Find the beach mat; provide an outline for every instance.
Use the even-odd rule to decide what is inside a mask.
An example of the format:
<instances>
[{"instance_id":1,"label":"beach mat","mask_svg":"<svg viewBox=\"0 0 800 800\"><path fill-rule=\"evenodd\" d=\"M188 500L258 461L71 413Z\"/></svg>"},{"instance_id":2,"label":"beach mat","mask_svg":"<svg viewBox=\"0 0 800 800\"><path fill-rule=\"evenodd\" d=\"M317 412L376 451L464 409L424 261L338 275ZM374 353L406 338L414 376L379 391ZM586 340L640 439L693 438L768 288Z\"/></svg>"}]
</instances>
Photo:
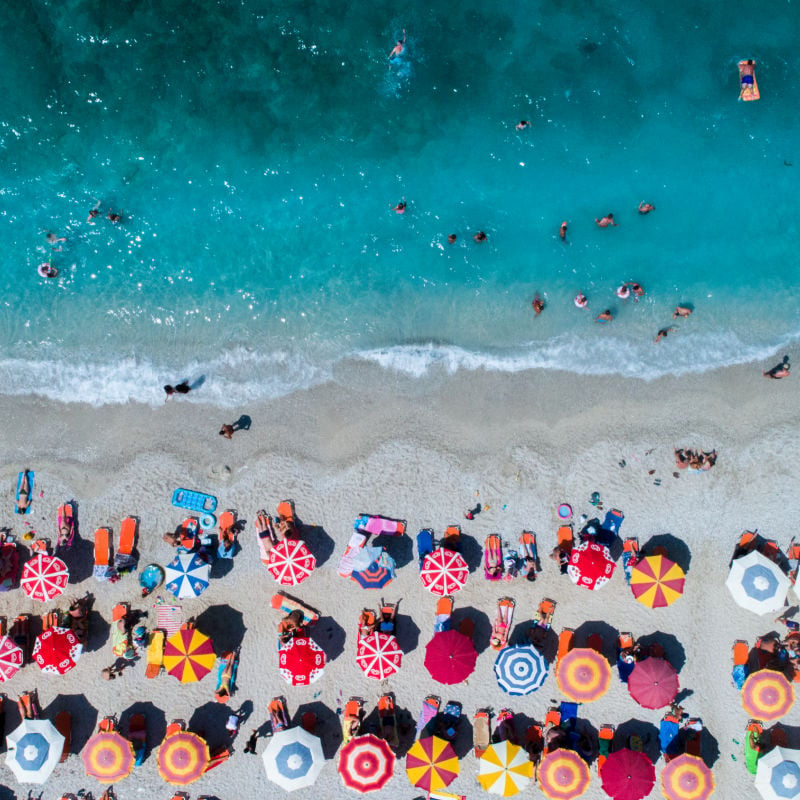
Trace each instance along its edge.
<instances>
[{"instance_id":1,"label":"beach mat","mask_svg":"<svg viewBox=\"0 0 800 800\"><path fill-rule=\"evenodd\" d=\"M32 509L32 505L35 477L35 473L30 470L25 470L19 473L16 491L15 513L20 514L30 514ZM20 510L19 506L20 492L24 478L26 474L28 475L29 485L29 498L30 502L25 510Z\"/></svg>"}]
</instances>

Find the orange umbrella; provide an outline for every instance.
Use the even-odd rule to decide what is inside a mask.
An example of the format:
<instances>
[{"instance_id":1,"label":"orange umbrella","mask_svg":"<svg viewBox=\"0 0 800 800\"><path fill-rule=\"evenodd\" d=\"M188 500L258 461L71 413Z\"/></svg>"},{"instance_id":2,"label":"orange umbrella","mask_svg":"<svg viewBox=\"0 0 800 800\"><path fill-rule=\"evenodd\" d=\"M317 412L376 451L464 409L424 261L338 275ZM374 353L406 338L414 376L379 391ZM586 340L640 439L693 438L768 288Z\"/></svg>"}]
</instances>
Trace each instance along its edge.
<instances>
[{"instance_id":1,"label":"orange umbrella","mask_svg":"<svg viewBox=\"0 0 800 800\"><path fill-rule=\"evenodd\" d=\"M598 652L589 648L576 648L567 653L557 665L557 682L563 694L569 699L575 702L584 703L596 700L604 694L609 689L611 678L611 669L607 660Z\"/></svg>"},{"instance_id":2,"label":"orange umbrella","mask_svg":"<svg viewBox=\"0 0 800 800\"><path fill-rule=\"evenodd\" d=\"M590 780L590 773L587 765L576 752L560 748L544 755L537 771L537 778L543 793L552 800L568 800L579 797L587 790Z\"/></svg>"},{"instance_id":3,"label":"orange umbrella","mask_svg":"<svg viewBox=\"0 0 800 800\"><path fill-rule=\"evenodd\" d=\"M182 628L167 639L164 647L163 664L166 671L176 677L182 682L192 682L200 680L211 671L215 663L216 658L210 638L193 628Z\"/></svg>"},{"instance_id":4,"label":"orange umbrella","mask_svg":"<svg viewBox=\"0 0 800 800\"><path fill-rule=\"evenodd\" d=\"M158 769L162 779L170 783L180 785L187 785L199 779L204 773L209 764L210 757L208 747L205 741L199 735L186 731L180 731L166 737L160 746L157 757Z\"/></svg>"},{"instance_id":5,"label":"orange umbrella","mask_svg":"<svg viewBox=\"0 0 800 800\"><path fill-rule=\"evenodd\" d=\"M661 774L662 792L668 800L706 800L713 793L715 786L712 772L700 758L684 753L671 760L664 768Z\"/></svg>"},{"instance_id":6,"label":"orange umbrella","mask_svg":"<svg viewBox=\"0 0 800 800\"><path fill-rule=\"evenodd\" d=\"M657 555L644 558L638 561L632 570L630 584L633 594L637 601L650 608L664 607L671 604L681 596L684 590L685 574L679 565L661 555Z\"/></svg>"},{"instance_id":7,"label":"orange umbrella","mask_svg":"<svg viewBox=\"0 0 800 800\"><path fill-rule=\"evenodd\" d=\"M775 720L785 715L791 708L795 699L793 686L782 673L766 669L755 672L748 676L742 688L742 706L748 714L759 719L768 721Z\"/></svg>"},{"instance_id":8,"label":"orange umbrella","mask_svg":"<svg viewBox=\"0 0 800 800\"><path fill-rule=\"evenodd\" d=\"M100 731L88 740L82 751L81 756L87 775L91 776L104 783L113 783L129 776L133 770L135 759L132 743L116 731Z\"/></svg>"}]
</instances>

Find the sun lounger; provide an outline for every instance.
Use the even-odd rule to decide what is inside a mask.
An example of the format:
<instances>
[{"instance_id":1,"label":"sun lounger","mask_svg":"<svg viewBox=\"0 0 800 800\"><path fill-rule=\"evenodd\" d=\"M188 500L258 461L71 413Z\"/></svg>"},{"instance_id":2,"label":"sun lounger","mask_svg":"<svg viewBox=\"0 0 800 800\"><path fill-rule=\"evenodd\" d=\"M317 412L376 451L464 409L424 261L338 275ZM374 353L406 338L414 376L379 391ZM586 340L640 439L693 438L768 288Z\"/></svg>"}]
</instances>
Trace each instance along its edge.
<instances>
[{"instance_id":1,"label":"sun lounger","mask_svg":"<svg viewBox=\"0 0 800 800\"><path fill-rule=\"evenodd\" d=\"M436 727L436 735L448 741L452 742L456 738L462 717L462 711L463 707L461 703L456 701L448 701L448 702L438 716Z\"/></svg>"},{"instance_id":2,"label":"sun lounger","mask_svg":"<svg viewBox=\"0 0 800 800\"><path fill-rule=\"evenodd\" d=\"M305 605L300 601L282 592L278 592L271 597L271 604L273 609L280 610L283 614L288 615L293 611L298 609L302 611L304 616L303 625L309 625L315 622L319 619L319 613L310 607Z\"/></svg>"},{"instance_id":3,"label":"sun lounger","mask_svg":"<svg viewBox=\"0 0 800 800\"><path fill-rule=\"evenodd\" d=\"M680 717L669 711L660 722L659 731L659 743L661 752L667 762L679 754L679 743L678 738L680 730Z\"/></svg>"},{"instance_id":4,"label":"sun lounger","mask_svg":"<svg viewBox=\"0 0 800 800\"><path fill-rule=\"evenodd\" d=\"M146 750L146 720L144 714L133 714L130 720L128 730L128 737L133 746L135 757L134 766L141 766L144 761Z\"/></svg>"},{"instance_id":5,"label":"sun lounger","mask_svg":"<svg viewBox=\"0 0 800 800\"><path fill-rule=\"evenodd\" d=\"M604 647L604 642L601 634L597 633L591 633L587 639L587 647L602 655Z\"/></svg>"},{"instance_id":6,"label":"sun lounger","mask_svg":"<svg viewBox=\"0 0 800 800\"><path fill-rule=\"evenodd\" d=\"M496 742L508 741L514 744L518 744L518 738L515 728L513 712L509 709L503 707L497 715L496 725L493 740Z\"/></svg>"},{"instance_id":7,"label":"sun lounger","mask_svg":"<svg viewBox=\"0 0 800 800\"><path fill-rule=\"evenodd\" d=\"M217 551L217 557L224 559L232 559L236 548L236 540L238 525L234 512L229 510L222 513L219 518L219 539Z\"/></svg>"},{"instance_id":8,"label":"sun lounger","mask_svg":"<svg viewBox=\"0 0 800 800\"><path fill-rule=\"evenodd\" d=\"M745 764L748 772L754 775L757 773L757 762L764 753L764 744L763 739L764 731L763 724L760 720L752 719L748 721L744 739Z\"/></svg>"},{"instance_id":9,"label":"sun lounger","mask_svg":"<svg viewBox=\"0 0 800 800\"><path fill-rule=\"evenodd\" d=\"M428 793L428 800L466 800L466 795L457 794L440 790L433 790Z\"/></svg>"},{"instance_id":10,"label":"sun lounger","mask_svg":"<svg viewBox=\"0 0 800 800\"><path fill-rule=\"evenodd\" d=\"M564 628L559 635L557 655L556 666L556 672L561 661L573 647L574 633L574 629L568 628Z\"/></svg>"},{"instance_id":11,"label":"sun lounger","mask_svg":"<svg viewBox=\"0 0 800 800\"><path fill-rule=\"evenodd\" d=\"M43 632L55 627L60 627L61 623L61 615L59 609L54 609L42 615L42 630Z\"/></svg>"},{"instance_id":12,"label":"sun lounger","mask_svg":"<svg viewBox=\"0 0 800 800\"><path fill-rule=\"evenodd\" d=\"M507 646L513 620L515 604L514 600L510 598L505 597L498 600L496 612L490 639L490 644L493 650L499 651L503 649Z\"/></svg>"},{"instance_id":13,"label":"sun lounger","mask_svg":"<svg viewBox=\"0 0 800 800\"><path fill-rule=\"evenodd\" d=\"M238 665L238 651L233 651L224 655L218 669L218 677L216 690L214 696L216 702L223 703L227 703L235 691L236 674Z\"/></svg>"},{"instance_id":14,"label":"sun lounger","mask_svg":"<svg viewBox=\"0 0 800 800\"><path fill-rule=\"evenodd\" d=\"M624 519L624 513L617 509L611 509L607 512L601 527L605 530L612 532L615 536L619 536L619 530Z\"/></svg>"},{"instance_id":15,"label":"sun lounger","mask_svg":"<svg viewBox=\"0 0 800 800\"><path fill-rule=\"evenodd\" d=\"M161 671L163 663L163 655L165 639L165 632L157 629L152 631L146 653L146 666L145 675L147 679L157 678Z\"/></svg>"},{"instance_id":16,"label":"sun lounger","mask_svg":"<svg viewBox=\"0 0 800 800\"><path fill-rule=\"evenodd\" d=\"M566 524L559 527L557 533L557 547L561 550L568 553L571 552L574 545L574 532L571 524Z\"/></svg>"},{"instance_id":17,"label":"sun lounger","mask_svg":"<svg viewBox=\"0 0 800 800\"><path fill-rule=\"evenodd\" d=\"M380 723L380 735L384 740L388 742L391 748L396 749L399 747L399 738L397 720L395 710L395 700L393 694L389 693L381 696L378 702L378 712Z\"/></svg>"},{"instance_id":18,"label":"sun lounger","mask_svg":"<svg viewBox=\"0 0 800 800\"><path fill-rule=\"evenodd\" d=\"M686 753L697 757L701 757L703 727L702 720L696 718L688 720L683 729Z\"/></svg>"},{"instance_id":19,"label":"sun lounger","mask_svg":"<svg viewBox=\"0 0 800 800\"><path fill-rule=\"evenodd\" d=\"M297 523L294 502L293 500L283 500L278 503L277 507L278 533L281 538L298 538Z\"/></svg>"},{"instance_id":20,"label":"sun lounger","mask_svg":"<svg viewBox=\"0 0 800 800\"><path fill-rule=\"evenodd\" d=\"M440 546L446 549L453 551L460 552L461 548L461 529L459 525L451 525L446 528L441 541Z\"/></svg>"},{"instance_id":21,"label":"sun lounger","mask_svg":"<svg viewBox=\"0 0 800 800\"><path fill-rule=\"evenodd\" d=\"M284 697L280 696L274 698L269 702L267 710L270 720L272 733L274 734L286 729L290 726L290 722L286 706L286 701ZM347 705L344 712L347 713Z\"/></svg>"},{"instance_id":22,"label":"sun lounger","mask_svg":"<svg viewBox=\"0 0 800 800\"><path fill-rule=\"evenodd\" d=\"M439 697L433 695L429 695L423 700L420 715L417 722L415 739L419 739L431 734L430 729L439 711L441 701Z\"/></svg>"},{"instance_id":23,"label":"sun lounger","mask_svg":"<svg viewBox=\"0 0 800 800\"><path fill-rule=\"evenodd\" d=\"M623 544L623 550L621 558L626 581L630 585L632 571L639 559L639 544L638 539L634 537L630 537L625 540Z\"/></svg>"},{"instance_id":24,"label":"sun lounger","mask_svg":"<svg viewBox=\"0 0 800 800\"><path fill-rule=\"evenodd\" d=\"M781 552L777 542L774 540L767 540L765 539L760 549L763 555L774 562L779 563L781 556Z\"/></svg>"},{"instance_id":25,"label":"sun lounger","mask_svg":"<svg viewBox=\"0 0 800 800\"><path fill-rule=\"evenodd\" d=\"M23 614L16 617L11 627L10 636L14 643L22 650L23 658L23 665L27 663L31 660L31 614Z\"/></svg>"},{"instance_id":26,"label":"sun lounger","mask_svg":"<svg viewBox=\"0 0 800 800\"><path fill-rule=\"evenodd\" d=\"M57 510L57 527L58 531L56 543L56 552L60 548L68 548L72 546L76 532L75 515L75 511L72 500L59 506Z\"/></svg>"},{"instance_id":27,"label":"sun lounger","mask_svg":"<svg viewBox=\"0 0 800 800\"><path fill-rule=\"evenodd\" d=\"M19 579L20 567L20 561L19 552L15 540L4 535L0 535L0 591L7 591L16 587Z\"/></svg>"},{"instance_id":28,"label":"sun lounger","mask_svg":"<svg viewBox=\"0 0 800 800\"><path fill-rule=\"evenodd\" d=\"M543 598L540 603L530 629L528 633L528 637L532 644L539 647L543 643L546 633L551 629L552 621L557 602L548 598Z\"/></svg>"},{"instance_id":29,"label":"sun lounger","mask_svg":"<svg viewBox=\"0 0 800 800\"><path fill-rule=\"evenodd\" d=\"M747 530L742 533L733 553L729 566L735 560L756 549L758 533L754 531L747 531Z\"/></svg>"},{"instance_id":30,"label":"sun lounger","mask_svg":"<svg viewBox=\"0 0 800 800\"><path fill-rule=\"evenodd\" d=\"M351 739L358 735L364 715L363 706L363 701L361 698L351 697L345 705L342 720L342 724L343 744L347 744Z\"/></svg>"},{"instance_id":31,"label":"sun lounger","mask_svg":"<svg viewBox=\"0 0 800 800\"><path fill-rule=\"evenodd\" d=\"M382 597L381 601L380 614L378 626L380 632L395 635L396 629L396 623L397 611L399 603L386 603Z\"/></svg>"},{"instance_id":32,"label":"sun lounger","mask_svg":"<svg viewBox=\"0 0 800 800\"><path fill-rule=\"evenodd\" d=\"M732 652L733 658L732 681L740 692L749 673L748 661L749 663L749 644L744 640L736 640L733 645Z\"/></svg>"},{"instance_id":33,"label":"sun lounger","mask_svg":"<svg viewBox=\"0 0 800 800\"><path fill-rule=\"evenodd\" d=\"M378 515L361 514L355 519L354 528L357 532L361 532L374 536L386 535L395 536L404 536L407 523L403 520L399 520Z\"/></svg>"},{"instance_id":34,"label":"sun lounger","mask_svg":"<svg viewBox=\"0 0 800 800\"><path fill-rule=\"evenodd\" d=\"M434 632L441 632L450 629L450 620L454 605L452 596L443 596L438 599L436 609L436 616L434 624Z\"/></svg>"},{"instance_id":35,"label":"sun lounger","mask_svg":"<svg viewBox=\"0 0 800 800\"><path fill-rule=\"evenodd\" d=\"M536 770L543 754L544 748L544 730L542 725L534 721L528 728L525 735L524 746L529 758L533 763Z\"/></svg>"},{"instance_id":36,"label":"sun lounger","mask_svg":"<svg viewBox=\"0 0 800 800\"><path fill-rule=\"evenodd\" d=\"M136 559L134 555L138 524L137 518L129 516L123 519L120 527L119 540L119 545L116 551L114 559L114 567L117 572L121 574L133 570L136 565Z\"/></svg>"},{"instance_id":37,"label":"sun lounger","mask_svg":"<svg viewBox=\"0 0 800 800\"><path fill-rule=\"evenodd\" d=\"M113 575L113 571L110 565L111 557L110 549L111 535L111 530L106 527L100 527L95 531L94 550L94 568L93 572L95 579L101 582L108 581Z\"/></svg>"},{"instance_id":38,"label":"sun lounger","mask_svg":"<svg viewBox=\"0 0 800 800\"><path fill-rule=\"evenodd\" d=\"M61 711L56 714L54 724L59 733L64 737L64 741L60 758L60 763L65 762L68 758L71 746L71 716L69 712L65 711Z\"/></svg>"},{"instance_id":39,"label":"sun lounger","mask_svg":"<svg viewBox=\"0 0 800 800\"><path fill-rule=\"evenodd\" d=\"M541 564L539 559L535 533L528 531L523 531L520 538L521 560L521 565L520 572L525 576L527 580L532 581L536 579L537 573L541 571Z\"/></svg>"},{"instance_id":40,"label":"sun lounger","mask_svg":"<svg viewBox=\"0 0 800 800\"><path fill-rule=\"evenodd\" d=\"M460 633L470 639L474 638L475 624L473 617L469 616L462 619L459 623L457 629Z\"/></svg>"},{"instance_id":41,"label":"sun lounger","mask_svg":"<svg viewBox=\"0 0 800 800\"><path fill-rule=\"evenodd\" d=\"M634 652L635 642L633 635L628 632L620 632L618 639L618 647L617 662L619 677L620 681L627 684L629 677L635 666L636 661Z\"/></svg>"},{"instance_id":42,"label":"sun lounger","mask_svg":"<svg viewBox=\"0 0 800 800\"><path fill-rule=\"evenodd\" d=\"M257 534L260 554L260 558L265 565L269 566L269 554L271 550L279 541L276 534L273 522L272 517L263 510L258 510L256 517L255 526Z\"/></svg>"},{"instance_id":43,"label":"sun lounger","mask_svg":"<svg viewBox=\"0 0 800 800\"><path fill-rule=\"evenodd\" d=\"M377 616L373 610L365 608L362 611L359 617L358 632L358 638L365 638L376 632L377 620Z\"/></svg>"},{"instance_id":44,"label":"sun lounger","mask_svg":"<svg viewBox=\"0 0 800 800\"><path fill-rule=\"evenodd\" d=\"M788 574L792 584L795 584L800 566L800 544L796 543L794 537L793 537L787 549L786 553L789 564L789 572Z\"/></svg>"},{"instance_id":45,"label":"sun lounger","mask_svg":"<svg viewBox=\"0 0 800 800\"><path fill-rule=\"evenodd\" d=\"M500 538L497 534L491 534L486 537L484 548L484 571L486 580L495 581L502 579L503 568L502 547Z\"/></svg>"},{"instance_id":46,"label":"sun lounger","mask_svg":"<svg viewBox=\"0 0 800 800\"><path fill-rule=\"evenodd\" d=\"M210 771L224 763L230 758L231 750L227 747L221 746L223 747L216 748L210 751L210 756L209 761L204 770L204 774Z\"/></svg>"},{"instance_id":47,"label":"sun lounger","mask_svg":"<svg viewBox=\"0 0 800 800\"><path fill-rule=\"evenodd\" d=\"M479 709L475 714L473 718L473 739L474 753L476 758L480 758L491 743L491 724L490 709Z\"/></svg>"},{"instance_id":48,"label":"sun lounger","mask_svg":"<svg viewBox=\"0 0 800 800\"><path fill-rule=\"evenodd\" d=\"M35 472L27 469L19 473L16 491L15 513L20 514L30 514L32 509L32 505L35 477Z\"/></svg>"},{"instance_id":49,"label":"sun lounger","mask_svg":"<svg viewBox=\"0 0 800 800\"><path fill-rule=\"evenodd\" d=\"M365 534L359 533L354 533L350 539L343 555L340 560L338 567L338 574L343 577L350 577L353 571L355 559L360 550L365 547L368 538Z\"/></svg>"},{"instance_id":50,"label":"sun lounger","mask_svg":"<svg viewBox=\"0 0 800 800\"><path fill-rule=\"evenodd\" d=\"M201 529L198 518L192 517L187 517L181 524L179 528L180 541L177 549L178 553L187 553L192 552L198 547Z\"/></svg>"},{"instance_id":51,"label":"sun lounger","mask_svg":"<svg viewBox=\"0 0 800 800\"><path fill-rule=\"evenodd\" d=\"M430 529L421 529L416 538L417 544L419 569L422 570L425 558L433 552L434 548L434 540L433 531Z\"/></svg>"},{"instance_id":52,"label":"sun lounger","mask_svg":"<svg viewBox=\"0 0 800 800\"><path fill-rule=\"evenodd\" d=\"M611 751L615 730L615 726L610 724L605 724L598 730L598 746L597 769L599 775Z\"/></svg>"}]
</instances>

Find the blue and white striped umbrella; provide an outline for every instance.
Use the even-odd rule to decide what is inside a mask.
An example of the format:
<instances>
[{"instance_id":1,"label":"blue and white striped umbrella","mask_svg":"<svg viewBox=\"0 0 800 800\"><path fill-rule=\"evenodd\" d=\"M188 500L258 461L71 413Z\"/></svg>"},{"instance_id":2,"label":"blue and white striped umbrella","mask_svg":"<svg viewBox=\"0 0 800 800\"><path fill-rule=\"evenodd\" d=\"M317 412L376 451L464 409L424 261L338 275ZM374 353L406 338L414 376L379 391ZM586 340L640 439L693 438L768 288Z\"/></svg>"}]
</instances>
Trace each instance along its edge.
<instances>
[{"instance_id":1,"label":"blue and white striped umbrella","mask_svg":"<svg viewBox=\"0 0 800 800\"><path fill-rule=\"evenodd\" d=\"M498 684L506 692L511 695L524 695L534 692L542 686L548 674L548 663L540 651L531 645L518 645L512 647L508 647L501 651L496 660L494 668Z\"/></svg>"},{"instance_id":2,"label":"blue and white striped umbrella","mask_svg":"<svg viewBox=\"0 0 800 800\"><path fill-rule=\"evenodd\" d=\"M800 750L776 747L759 759L755 781L755 785L764 800L797 800L800 796Z\"/></svg>"},{"instance_id":3,"label":"blue and white striped umbrella","mask_svg":"<svg viewBox=\"0 0 800 800\"><path fill-rule=\"evenodd\" d=\"M272 738L263 754L263 760L268 779L288 791L309 787L314 784L324 764L324 756L320 739L300 726L279 731Z\"/></svg>"},{"instance_id":4,"label":"blue and white striped umbrella","mask_svg":"<svg viewBox=\"0 0 800 800\"><path fill-rule=\"evenodd\" d=\"M726 584L737 604L746 609L758 614L773 612L783 607L790 584L789 578L778 565L759 552L754 550L744 556L733 560Z\"/></svg>"},{"instance_id":5,"label":"blue and white striped umbrella","mask_svg":"<svg viewBox=\"0 0 800 800\"><path fill-rule=\"evenodd\" d=\"M197 597L209 586L210 564L198 553L180 553L167 566L165 572L166 589L179 599Z\"/></svg>"},{"instance_id":6,"label":"blue and white striped umbrella","mask_svg":"<svg viewBox=\"0 0 800 800\"><path fill-rule=\"evenodd\" d=\"M7 751L6 764L14 774L18 782L42 784L46 781L60 760L64 743L64 738L49 720L39 719L25 719L7 738Z\"/></svg>"}]
</instances>

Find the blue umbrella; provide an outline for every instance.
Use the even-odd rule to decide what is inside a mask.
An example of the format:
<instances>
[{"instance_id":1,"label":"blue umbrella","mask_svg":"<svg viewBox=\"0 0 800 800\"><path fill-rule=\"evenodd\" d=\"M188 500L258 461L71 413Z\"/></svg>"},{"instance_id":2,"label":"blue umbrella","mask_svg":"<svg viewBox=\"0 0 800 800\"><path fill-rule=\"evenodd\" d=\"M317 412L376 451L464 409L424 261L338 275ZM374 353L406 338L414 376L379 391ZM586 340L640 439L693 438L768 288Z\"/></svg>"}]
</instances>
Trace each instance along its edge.
<instances>
[{"instance_id":1,"label":"blue umbrella","mask_svg":"<svg viewBox=\"0 0 800 800\"><path fill-rule=\"evenodd\" d=\"M7 752L6 763L20 783L44 783L60 760L63 748L64 738L49 720L35 719L24 719L21 725L7 737Z\"/></svg>"},{"instance_id":2,"label":"blue umbrella","mask_svg":"<svg viewBox=\"0 0 800 800\"><path fill-rule=\"evenodd\" d=\"M178 599L197 597L208 587L210 566L203 556L198 553L180 553L166 566L166 588Z\"/></svg>"},{"instance_id":3,"label":"blue umbrella","mask_svg":"<svg viewBox=\"0 0 800 800\"><path fill-rule=\"evenodd\" d=\"M350 578L366 589L378 589L383 587L393 580L395 576L395 562L393 558L383 551L377 559L370 563L368 567L359 571L353 571Z\"/></svg>"},{"instance_id":4,"label":"blue umbrella","mask_svg":"<svg viewBox=\"0 0 800 800\"><path fill-rule=\"evenodd\" d=\"M325 761L320 739L301 727L294 727L279 731L271 739L263 754L263 760L268 779L275 783L287 791L291 791L313 785L324 765Z\"/></svg>"},{"instance_id":5,"label":"blue umbrella","mask_svg":"<svg viewBox=\"0 0 800 800\"><path fill-rule=\"evenodd\" d=\"M494 668L498 684L504 691L511 695L526 695L540 688L546 679L548 672L548 664L541 652L531 645L518 645L513 647L508 647L501 651L496 660Z\"/></svg>"}]
</instances>

